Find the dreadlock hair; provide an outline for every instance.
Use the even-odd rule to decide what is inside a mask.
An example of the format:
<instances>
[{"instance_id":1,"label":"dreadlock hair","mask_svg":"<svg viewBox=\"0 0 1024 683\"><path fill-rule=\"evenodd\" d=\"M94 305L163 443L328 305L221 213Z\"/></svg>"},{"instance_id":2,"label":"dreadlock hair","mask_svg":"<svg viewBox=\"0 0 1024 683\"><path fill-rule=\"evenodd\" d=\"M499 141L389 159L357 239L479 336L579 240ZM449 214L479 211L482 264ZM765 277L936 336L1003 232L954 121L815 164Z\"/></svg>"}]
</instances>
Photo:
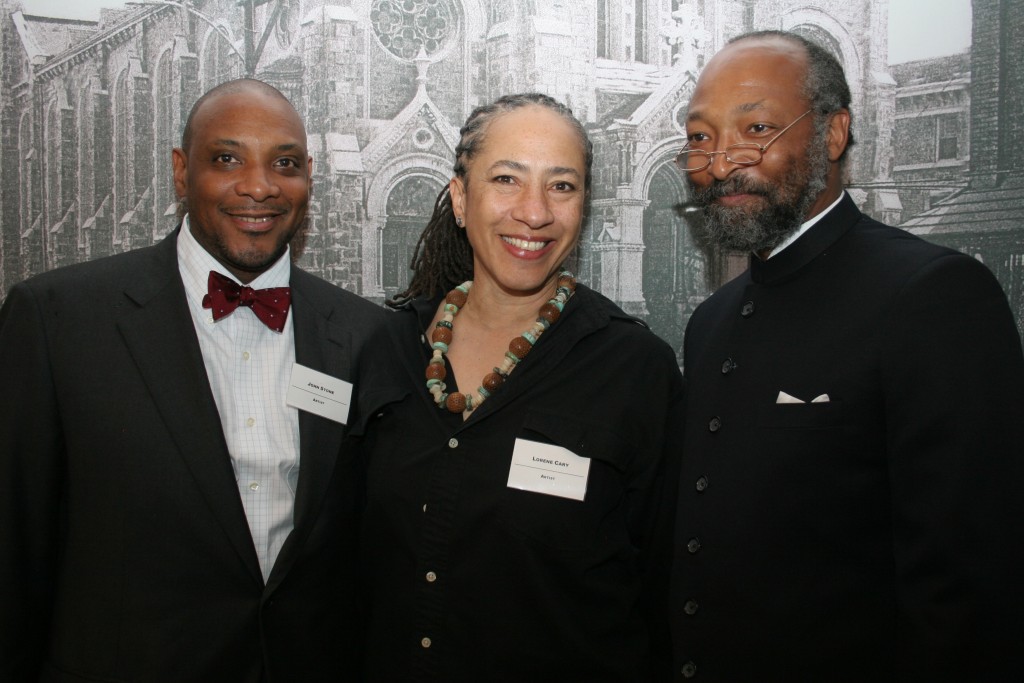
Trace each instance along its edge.
<instances>
[{"instance_id":1,"label":"dreadlock hair","mask_svg":"<svg viewBox=\"0 0 1024 683\"><path fill-rule=\"evenodd\" d=\"M727 44L750 39L777 38L784 40L803 48L807 57L807 69L801 91L814 109L815 127L819 137L823 138L830 116L841 109L845 109L850 112L851 120L847 144L839 160L844 162L850 149L855 143L853 132L850 89L846 79L844 70L838 59L822 46L796 33L776 30L764 30L746 33L730 39Z\"/></svg>"},{"instance_id":2,"label":"dreadlock hair","mask_svg":"<svg viewBox=\"0 0 1024 683\"><path fill-rule=\"evenodd\" d=\"M473 252L465 230L456 225L449 188L446 184L437 197L431 218L418 240L409 267L415 272L407 288L385 303L392 307L398 307L415 297L443 294L459 284L473 277ZM593 147L584 127L574 116L571 109L549 96L538 93L523 93L503 96L492 103L475 108L460 130L460 140L455 151L454 174L468 185L467 174L468 164L482 149L489 124L502 115L527 106L541 106L553 111L569 122L577 133L585 158L585 173L584 184L585 196L589 198L593 157Z\"/></svg>"}]
</instances>

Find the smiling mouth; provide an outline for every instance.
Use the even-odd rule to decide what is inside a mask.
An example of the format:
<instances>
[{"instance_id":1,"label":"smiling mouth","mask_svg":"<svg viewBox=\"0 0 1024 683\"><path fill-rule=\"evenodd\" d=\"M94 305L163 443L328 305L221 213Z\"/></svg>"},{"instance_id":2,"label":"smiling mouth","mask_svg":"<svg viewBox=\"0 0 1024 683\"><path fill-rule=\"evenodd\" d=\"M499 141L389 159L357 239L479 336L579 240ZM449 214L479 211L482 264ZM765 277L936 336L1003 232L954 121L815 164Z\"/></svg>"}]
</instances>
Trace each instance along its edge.
<instances>
[{"instance_id":1,"label":"smiling mouth","mask_svg":"<svg viewBox=\"0 0 1024 683\"><path fill-rule=\"evenodd\" d=\"M504 235L500 237L504 242L519 249L526 251L539 251L546 247L551 241L541 241L525 240L513 237L505 236Z\"/></svg>"},{"instance_id":2,"label":"smiling mouth","mask_svg":"<svg viewBox=\"0 0 1024 683\"><path fill-rule=\"evenodd\" d=\"M272 222L283 214L283 212L264 213L253 215L255 214L235 213L228 211L224 212L232 219L238 222L256 227L263 226Z\"/></svg>"}]
</instances>

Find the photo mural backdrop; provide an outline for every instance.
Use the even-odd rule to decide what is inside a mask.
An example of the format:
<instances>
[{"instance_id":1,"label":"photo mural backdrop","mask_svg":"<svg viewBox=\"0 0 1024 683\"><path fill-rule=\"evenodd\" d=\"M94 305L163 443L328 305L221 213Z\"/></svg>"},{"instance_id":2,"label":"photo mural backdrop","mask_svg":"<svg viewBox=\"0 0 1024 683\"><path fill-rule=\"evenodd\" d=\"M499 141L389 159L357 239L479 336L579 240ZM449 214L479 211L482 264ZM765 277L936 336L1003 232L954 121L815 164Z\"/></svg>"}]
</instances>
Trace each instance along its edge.
<instances>
[{"instance_id":1,"label":"photo mural backdrop","mask_svg":"<svg viewBox=\"0 0 1024 683\"><path fill-rule=\"evenodd\" d=\"M178 225L170 158L194 99L216 83L239 76L254 76L281 88L304 116L315 162L314 194L299 264L326 279L379 303L407 284L409 258L438 193L450 177L459 127L472 108L510 92L541 91L568 103L585 124L595 145L593 198L575 265L579 278L645 321L681 355L684 327L697 304L745 267L745 255L707 251L699 247L685 183L671 161L683 142L685 110L702 65L731 37L755 29L790 29L820 43L842 62L851 85L857 145L852 153L849 191L861 208L874 217L975 256L995 272L1024 328L1024 117L1024 0L973 0L971 48L960 53L889 65L888 1L852 0L203 0L131 3L101 12L98 22L33 16L15 0L0 0L0 295L32 273L155 243Z\"/></svg>"}]
</instances>

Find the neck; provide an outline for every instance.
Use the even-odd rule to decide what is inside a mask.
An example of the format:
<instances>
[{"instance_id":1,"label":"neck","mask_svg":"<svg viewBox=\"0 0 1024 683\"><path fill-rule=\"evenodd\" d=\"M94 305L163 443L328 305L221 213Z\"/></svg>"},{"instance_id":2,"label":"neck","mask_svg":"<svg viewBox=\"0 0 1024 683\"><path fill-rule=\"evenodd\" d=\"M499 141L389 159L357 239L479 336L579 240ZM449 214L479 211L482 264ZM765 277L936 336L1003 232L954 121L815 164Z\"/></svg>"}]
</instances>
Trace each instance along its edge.
<instances>
[{"instance_id":1,"label":"neck","mask_svg":"<svg viewBox=\"0 0 1024 683\"><path fill-rule=\"evenodd\" d=\"M487 330L501 331L512 329L517 332L529 327L536 319L539 308L554 296L558 276L556 272L541 288L528 294L511 294L485 277L474 280L472 291L466 306L460 314L460 321L464 321Z\"/></svg>"},{"instance_id":2,"label":"neck","mask_svg":"<svg viewBox=\"0 0 1024 683\"><path fill-rule=\"evenodd\" d=\"M822 212L838 199L841 194L844 190L844 185L842 175L842 168L840 162L832 162L830 166L825 189L821 191L803 220L805 222L810 220Z\"/></svg>"}]
</instances>

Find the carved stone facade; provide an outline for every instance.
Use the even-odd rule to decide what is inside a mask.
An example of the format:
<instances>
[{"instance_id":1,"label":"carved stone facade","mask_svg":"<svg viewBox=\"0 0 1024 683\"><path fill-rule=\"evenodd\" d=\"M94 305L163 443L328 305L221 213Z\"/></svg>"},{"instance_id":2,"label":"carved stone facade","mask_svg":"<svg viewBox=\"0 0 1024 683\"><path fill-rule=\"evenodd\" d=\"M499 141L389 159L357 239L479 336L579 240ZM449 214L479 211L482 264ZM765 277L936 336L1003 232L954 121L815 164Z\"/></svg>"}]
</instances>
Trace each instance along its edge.
<instances>
[{"instance_id":1,"label":"carved stone facade","mask_svg":"<svg viewBox=\"0 0 1024 683\"><path fill-rule=\"evenodd\" d=\"M887 3L864 0L478 0L241 0L203 0L132 5L89 22L25 16L15 0L0 0L0 127L3 161L0 179L0 291L35 272L152 243L178 224L169 161L191 104L204 90L224 80L250 73L284 90L305 118L317 177L301 265L340 285L378 302L407 282L409 256L437 193L449 179L460 124L474 107L509 92L539 90L568 103L587 126L595 143L593 201L577 263L580 278L648 322L681 353L682 332L693 308L738 267L738 259L702 252L687 222L687 189L671 161L684 140L682 123L699 67L732 36L752 29L788 28L818 41L841 59L852 87L858 143L852 169L856 199L883 219L893 203L894 171L893 130L898 132L897 85L887 66Z\"/></svg>"}]
</instances>

